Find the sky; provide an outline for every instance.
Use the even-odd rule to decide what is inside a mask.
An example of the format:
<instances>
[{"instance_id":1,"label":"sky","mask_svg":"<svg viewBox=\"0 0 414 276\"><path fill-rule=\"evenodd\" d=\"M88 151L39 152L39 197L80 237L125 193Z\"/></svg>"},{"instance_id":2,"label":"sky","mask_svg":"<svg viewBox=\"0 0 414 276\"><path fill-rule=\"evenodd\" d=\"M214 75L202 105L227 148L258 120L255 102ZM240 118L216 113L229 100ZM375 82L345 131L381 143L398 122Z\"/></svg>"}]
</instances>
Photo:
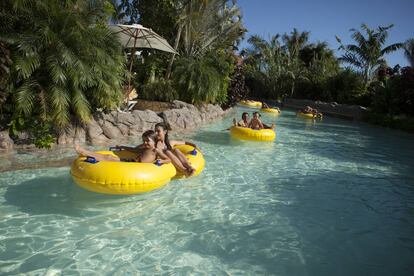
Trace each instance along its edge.
<instances>
[{"instance_id":1,"label":"sky","mask_svg":"<svg viewBox=\"0 0 414 276\"><path fill-rule=\"evenodd\" d=\"M343 44L354 44L351 35L350 28L359 29L363 22L372 28L394 24L393 28L389 30L389 36L386 45L405 41L410 38L414 38L414 0L345 0L341 1L333 0L290 0L237 0L238 5L242 11L244 24L248 31L239 48L245 48L249 46L247 39L252 35L256 34L267 40L273 35L289 33L295 28L301 31L310 31L310 42L327 42L330 48L336 50L339 46L334 35L340 36ZM386 60L390 66L396 65L407 66L409 62L405 59L402 49L386 56ZM341 52L336 52L336 56L340 56Z\"/></svg>"}]
</instances>

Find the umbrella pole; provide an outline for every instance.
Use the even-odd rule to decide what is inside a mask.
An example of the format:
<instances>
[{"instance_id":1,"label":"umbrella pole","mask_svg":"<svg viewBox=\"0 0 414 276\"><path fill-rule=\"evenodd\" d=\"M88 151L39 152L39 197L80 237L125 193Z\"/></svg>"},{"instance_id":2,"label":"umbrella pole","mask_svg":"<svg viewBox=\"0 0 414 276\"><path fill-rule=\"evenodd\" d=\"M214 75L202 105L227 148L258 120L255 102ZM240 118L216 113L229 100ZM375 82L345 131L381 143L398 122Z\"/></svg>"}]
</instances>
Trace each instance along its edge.
<instances>
[{"instance_id":1,"label":"umbrella pole","mask_svg":"<svg viewBox=\"0 0 414 276\"><path fill-rule=\"evenodd\" d=\"M133 57L131 53L131 62L129 70L128 86L128 93L132 92L131 91L131 77L132 73ZM132 50L135 51L135 48Z\"/></svg>"},{"instance_id":2,"label":"umbrella pole","mask_svg":"<svg viewBox=\"0 0 414 276\"><path fill-rule=\"evenodd\" d=\"M134 57L135 56L136 44L138 35L138 31L137 30L137 34L135 38L134 39L134 46L131 53L131 62L129 70L129 74L128 87L128 97L131 90L131 81L132 69Z\"/></svg>"}]
</instances>

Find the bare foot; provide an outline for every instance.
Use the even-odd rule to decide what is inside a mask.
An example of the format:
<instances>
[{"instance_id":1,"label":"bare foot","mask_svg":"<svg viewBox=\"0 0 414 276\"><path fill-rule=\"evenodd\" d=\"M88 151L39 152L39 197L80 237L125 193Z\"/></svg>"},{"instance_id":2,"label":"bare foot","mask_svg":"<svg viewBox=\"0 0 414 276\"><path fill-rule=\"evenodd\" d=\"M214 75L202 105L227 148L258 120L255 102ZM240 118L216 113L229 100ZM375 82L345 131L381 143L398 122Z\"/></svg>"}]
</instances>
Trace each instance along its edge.
<instances>
[{"instance_id":1,"label":"bare foot","mask_svg":"<svg viewBox=\"0 0 414 276\"><path fill-rule=\"evenodd\" d=\"M188 170L189 174L189 176L195 175L193 174L197 171L192 167L191 166Z\"/></svg>"}]
</instances>

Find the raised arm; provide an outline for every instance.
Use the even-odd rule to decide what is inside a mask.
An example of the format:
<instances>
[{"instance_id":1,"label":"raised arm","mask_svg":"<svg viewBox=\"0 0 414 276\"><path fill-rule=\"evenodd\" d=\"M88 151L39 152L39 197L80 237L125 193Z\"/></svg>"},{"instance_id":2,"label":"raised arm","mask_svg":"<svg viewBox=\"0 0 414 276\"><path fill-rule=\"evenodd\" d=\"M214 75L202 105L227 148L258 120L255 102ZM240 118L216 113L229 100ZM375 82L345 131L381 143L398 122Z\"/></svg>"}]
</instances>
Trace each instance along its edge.
<instances>
[{"instance_id":1,"label":"raised arm","mask_svg":"<svg viewBox=\"0 0 414 276\"><path fill-rule=\"evenodd\" d=\"M258 122L260 129L264 129L264 126L260 119L259 118Z\"/></svg>"}]
</instances>

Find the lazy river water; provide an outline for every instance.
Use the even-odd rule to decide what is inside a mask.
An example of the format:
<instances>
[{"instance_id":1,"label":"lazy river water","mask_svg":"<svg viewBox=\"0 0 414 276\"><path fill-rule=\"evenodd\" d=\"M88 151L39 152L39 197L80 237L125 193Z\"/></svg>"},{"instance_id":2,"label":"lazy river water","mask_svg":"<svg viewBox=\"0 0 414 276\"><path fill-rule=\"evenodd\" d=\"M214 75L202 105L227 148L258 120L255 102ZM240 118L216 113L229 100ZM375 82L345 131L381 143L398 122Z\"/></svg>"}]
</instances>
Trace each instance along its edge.
<instances>
[{"instance_id":1,"label":"lazy river water","mask_svg":"<svg viewBox=\"0 0 414 276\"><path fill-rule=\"evenodd\" d=\"M110 196L91 193L76 186L69 175L69 168L51 168L0 173L0 274L51 275L121 275L186 274L219 275L414 275L414 144L412 135L373 126L326 117L321 123L297 118L293 112L285 111L278 118L263 114L264 121L277 123L277 137L275 142L267 143L243 142L232 140L224 129L228 127L232 118L228 118L202 128L189 138L203 149L206 160L206 168L200 176L185 180L174 180L164 188L147 194L131 196ZM238 115L252 109L237 108Z\"/></svg>"}]
</instances>

